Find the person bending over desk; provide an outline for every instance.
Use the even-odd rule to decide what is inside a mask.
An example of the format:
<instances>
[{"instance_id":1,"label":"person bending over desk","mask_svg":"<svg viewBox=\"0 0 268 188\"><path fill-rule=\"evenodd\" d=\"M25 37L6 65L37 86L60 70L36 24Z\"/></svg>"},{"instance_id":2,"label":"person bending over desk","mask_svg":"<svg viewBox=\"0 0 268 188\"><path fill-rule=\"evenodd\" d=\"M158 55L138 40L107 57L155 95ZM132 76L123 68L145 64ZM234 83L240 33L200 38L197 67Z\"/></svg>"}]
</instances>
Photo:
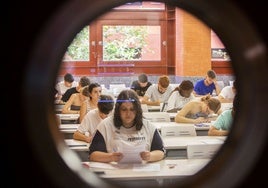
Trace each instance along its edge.
<instances>
[{"instance_id":1,"label":"person bending over desk","mask_svg":"<svg viewBox=\"0 0 268 188\"><path fill-rule=\"evenodd\" d=\"M89 95L88 88L88 86L81 88L79 93L75 93L71 95L70 99L65 103L62 110L62 114L74 114L79 113L81 105L84 101L88 99Z\"/></svg>"},{"instance_id":2,"label":"person bending over desk","mask_svg":"<svg viewBox=\"0 0 268 188\"><path fill-rule=\"evenodd\" d=\"M73 139L78 140L84 141L88 143L90 143L95 132L97 126L103 119L107 118L109 114L110 114L114 107L114 101L112 97L108 95L100 95L99 102L98 100L97 108L90 111L86 114L81 123L78 127L76 131L73 135Z\"/></svg>"},{"instance_id":3,"label":"person bending over desk","mask_svg":"<svg viewBox=\"0 0 268 188\"><path fill-rule=\"evenodd\" d=\"M149 162L158 161L164 158L165 151L162 139L156 127L151 124L147 120L143 118L141 106L138 95L131 89L121 91L117 98L113 115L105 119L97 126L97 130L94 136L91 144L89 148L89 160L97 162L119 162L123 159L123 155L117 147L124 145L125 146L127 145L131 148L138 145L145 145L144 151L140 152L140 156L142 160Z\"/></svg>"},{"instance_id":4,"label":"person bending over desk","mask_svg":"<svg viewBox=\"0 0 268 188\"><path fill-rule=\"evenodd\" d=\"M189 80L183 80L178 87L175 88L172 92L168 100L166 110L168 112L176 112L179 110L186 104L196 98L195 97L193 94L193 90L194 86L192 82Z\"/></svg>"},{"instance_id":5,"label":"person bending over desk","mask_svg":"<svg viewBox=\"0 0 268 188\"><path fill-rule=\"evenodd\" d=\"M223 88L218 96L218 97L221 102L233 102L234 97L236 94L236 90L237 92L236 87L237 87L236 85L236 81L234 81L232 86L226 86Z\"/></svg>"},{"instance_id":6,"label":"person bending over desk","mask_svg":"<svg viewBox=\"0 0 268 188\"><path fill-rule=\"evenodd\" d=\"M170 83L169 77L167 75L163 75L158 78L158 84L152 85L148 88L143 97L141 100L141 103L153 106L160 106L160 103L164 103L167 102L170 95L173 89Z\"/></svg>"},{"instance_id":7,"label":"person bending over desk","mask_svg":"<svg viewBox=\"0 0 268 188\"><path fill-rule=\"evenodd\" d=\"M152 83L148 81L148 79L147 75L143 73L138 76L138 80L136 80L131 83L131 87L130 88L134 90L138 95L139 97L143 97L148 88L152 85Z\"/></svg>"},{"instance_id":8,"label":"person bending over desk","mask_svg":"<svg viewBox=\"0 0 268 188\"><path fill-rule=\"evenodd\" d=\"M211 115L214 114L220 114L221 112L221 103L218 99L214 98L210 98L212 97L209 95L208 96L202 97L200 101L191 101L186 104L177 114L175 117L175 122L180 123L202 123L209 122L213 119L208 117Z\"/></svg>"},{"instance_id":9,"label":"person bending over desk","mask_svg":"<svg viewBox=\"0 0 268 188\"><path fill-rule=\"evenodd\" d=\"M217 82L216 78L216 74L213 70L209 70L208 72L207 70L207 74L205 78L197 81L194 86L194 90L193 92L196 97L200 96L204 96L209 94L212 95L214 90L215 90L217 96L218 96L221 90Z\"/></svg>"},{"instance_id":10,"label":"person bending over desk","mask_svg":"<svg viewBox=\"0 0 268 188\"><path fill-rule=\"evenodd\" d=\"M233 120L236 110L238 106L238 102L237 95L235 95L233 102L233 108L228 110L223 111L218 117L214 123L215 124L211 125L209 130L208 133L209 136L224 136L228 135L230 129L233 122Z\"/></svg>"}]
</instances>

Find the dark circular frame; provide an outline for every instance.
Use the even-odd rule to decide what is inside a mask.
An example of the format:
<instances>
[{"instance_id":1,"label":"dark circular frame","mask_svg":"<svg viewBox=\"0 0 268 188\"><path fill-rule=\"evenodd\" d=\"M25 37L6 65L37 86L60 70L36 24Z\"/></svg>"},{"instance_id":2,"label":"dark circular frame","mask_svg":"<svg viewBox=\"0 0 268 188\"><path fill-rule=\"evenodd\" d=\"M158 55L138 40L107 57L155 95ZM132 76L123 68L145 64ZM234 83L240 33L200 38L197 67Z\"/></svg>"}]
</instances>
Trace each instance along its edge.
<instances>
[{"instance_id":1,"label":"dark circular frame","mask_svg":"<svg viewBox=\"0 0 268 188\"><path fill-rule=\"evenodd\" d=\"M197 1L193 0L184 1L174 0L160 1L183 9L194 15L215 31L226 47L232 60L232 66L238 85L239 108L234 120L234 125L223 146L215 156L210 163L193 176L178 181L173 186L194 187L235 187L243 180L259 158L264 148L267 135L266 114L261 105L267 104L267 99L265 91L268 87L262 84L268 82L264 76L267 72L267 53L265 44L253 26L240 9L229 1L223 0L216 1L204 0ZM68 46L78 31L95 19L112 8L133 1L115 0L73 0L66 3L50 21L36 42L31 54L27 70L25 82L25 92L24 97L26 101L27 131L29 139L36 154L37 160L43 168L51 180L61 187L121 187L115 182L103 180L93 173L83 168L80 160L75 153L68 148L64 142L63 137L58 129L54 111L53 94L49 88L53 88L59 71L62 57Z\"/></svg>"}]
</instances>

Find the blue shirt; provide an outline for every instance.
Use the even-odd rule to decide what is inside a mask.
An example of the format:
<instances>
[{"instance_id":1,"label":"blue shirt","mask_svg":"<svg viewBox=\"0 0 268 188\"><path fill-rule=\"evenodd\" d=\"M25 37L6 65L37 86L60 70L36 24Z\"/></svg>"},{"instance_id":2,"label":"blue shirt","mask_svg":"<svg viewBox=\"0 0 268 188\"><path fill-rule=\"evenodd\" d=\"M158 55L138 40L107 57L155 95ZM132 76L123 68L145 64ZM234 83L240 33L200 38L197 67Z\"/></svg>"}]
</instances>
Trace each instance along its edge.
<instances>
[{"instance_id":1,"label":"blue shirt","mask_svg":"<svg viewBox=\"0 0 268 188\"><path fill-rule=\"evenodd\" d=\"M206 79L202 79L202 80L197 81L194 87L194 90L196 94L201 95L205 95L210 94L212 95L214 89L216 89L215 85L213 84L215 83L213 83L208 86L205 85L204 80Z\"/></svg>"}]
</instances>

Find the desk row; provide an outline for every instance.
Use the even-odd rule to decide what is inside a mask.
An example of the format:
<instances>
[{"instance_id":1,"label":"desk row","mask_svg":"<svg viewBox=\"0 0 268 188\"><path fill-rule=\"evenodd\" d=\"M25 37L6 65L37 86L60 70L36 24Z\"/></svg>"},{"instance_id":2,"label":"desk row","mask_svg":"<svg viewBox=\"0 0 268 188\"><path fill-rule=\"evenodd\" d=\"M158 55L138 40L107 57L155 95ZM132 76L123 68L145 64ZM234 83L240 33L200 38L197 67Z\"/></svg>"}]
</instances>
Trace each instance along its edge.
<instances>
[{"instance_id":1,"label":"desk row","mask_svg":"<svg viewBox=\"0 0 268 188\"><path fill-rule=\"evenodd\" d=\"M184 137L163 137L163 143L166 150L166 157L173 158L189 159L194 158L212 158L225 141L226 137L224 136L204 136L200 137L196 136L186 136ZM87 153L89 149L90 144L85 142L72 139L65 139L66 144L73 150L84 156L86 151L86 158L80 156L82 160L87 160L88 155Z\"/></svg>"},{"instance_id":2,"label":"desk row","mask_svg":"<svg viewBox=\"0 0 268 188\"><path fill-rule=\"evenodd\" d=\"M187 124L172 122L151 122L153 125L157 127L160 132L162 136L207 136L210 124L202 124L202 126L193 124ZM72 138L73 133L76 131L79 125L80 124L60 124L59 129L63 134L64 134L65 138Z\"/></svg>"}]
</instances>

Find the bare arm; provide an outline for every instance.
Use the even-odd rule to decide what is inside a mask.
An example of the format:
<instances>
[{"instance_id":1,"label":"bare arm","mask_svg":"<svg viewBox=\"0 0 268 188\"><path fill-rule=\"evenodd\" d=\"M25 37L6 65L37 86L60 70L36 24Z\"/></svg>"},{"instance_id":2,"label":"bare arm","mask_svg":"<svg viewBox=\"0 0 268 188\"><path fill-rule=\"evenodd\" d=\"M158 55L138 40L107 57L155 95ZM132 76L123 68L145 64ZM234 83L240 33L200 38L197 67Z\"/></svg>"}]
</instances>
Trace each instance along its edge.
<instances>
[{"instance_id":1,"label":"bare arm","mask_svg":"<svg viewBox=\"0 0 268 188\"><path fill-rule=\"evenodd\" d=\"M140 153L140 155L142 159L142 160L150 162L153 162L161 160L164 158L164 152L160 150L156 150L149 152L150 151L145 151Z\"/></svg>"},{"instance_id":2,"label":"bare arm","mask_svg":"<svg viewBox=\"0 0 268 188\"><path fill-rule=\"evenodd\" d=\"M108 162L116 162L120 161L123 157L123 154L119 152L109 153L97 151L93 152L89 157L90 162L91 161L100 162L110 163Z\"/></svg>"},{"instance_id":3,"label":"bare arm","mask_svg":"<svg viewBox=\"0 0 268 188\"><path fill-rule=\"evenodd\" d=\"M220 94L221 90L219 86L219 84L218 84L216 79L213 80L215 81L213 81L216 89L215 90L217 96Z\"/></svg>"},{"instance_id":4,"label":"bare arm","mask_svg":"<svg viewBox=\"0 0 268 188\"><path fill-rule=\"evenodd\" d=\"M62 112L64 114L75 114L79 113L79 111L71 110L70 108L73 103L74 103L75 97L77 95L73 94L72 94L70 98L65 104L63 107Z\"/></svg>"},{"instance_id":5,"label":"bare arm","mask_svg":"<svg viewBox=\"0 0 268 188\"><path fill-rule=\"evenodd\" d=\"M144 104L145 104L153 106L159 106L160 105L160 101L149 101L149 97L148 96L144 96L141 100L141 103Z\"/></svg>"},{"instance_id":6,"label":"bare arm","mask_svg":"<svg viewBox=\"0 0 268 188\"><path fill-rule=\"evenodd\" d=\"M76 131L75 131L73 135L73 139L78 140L84 141L85 142L90 143L92 139L92 136L91 135L87 136L87 135L80 133L82 132Z\"/></svg>"},{"instance_id":7,"label":"bare arm","mask_svg":"<svg viewBox=\"0 0 268 188\"><path fill-rule=\"evenodd\" d=\"M87 112L87 105L86 101L84 101L81 106L80 108L80 112L79 121L81 123L83 119Z\"/></svg>"},{"instance_id":8,"label":"bare arm","mask_svg":"<svg viewBox=\"0 0 268 188\"><path fill-rule=\"evenodd\" d=\"M210 129L208 131L208 135L211 136L227 136L228 135L228 131L224 130L219 130L214 127L215 126L210 126Z\"/></svg>"}]
</instances>

